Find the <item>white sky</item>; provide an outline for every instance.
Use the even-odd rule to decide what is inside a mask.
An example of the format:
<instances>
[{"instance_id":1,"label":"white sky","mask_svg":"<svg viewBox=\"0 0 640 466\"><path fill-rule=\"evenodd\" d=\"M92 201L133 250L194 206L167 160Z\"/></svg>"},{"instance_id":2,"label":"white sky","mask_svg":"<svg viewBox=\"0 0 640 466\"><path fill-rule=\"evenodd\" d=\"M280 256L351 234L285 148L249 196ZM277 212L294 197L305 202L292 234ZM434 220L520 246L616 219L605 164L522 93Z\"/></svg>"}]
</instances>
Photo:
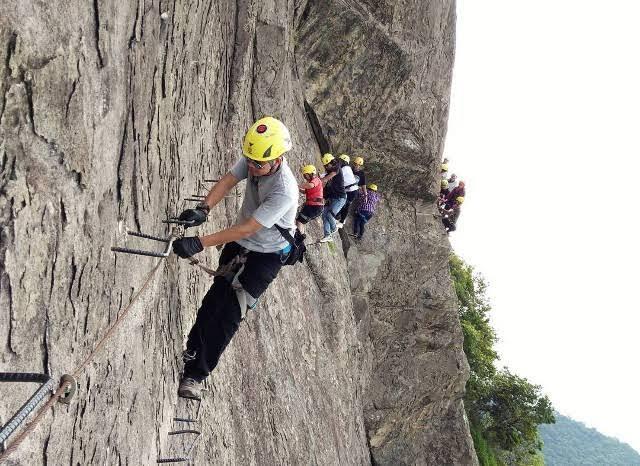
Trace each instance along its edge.
<instances>
[{"instance_id":1,"label":"white sky","mask_svg":"<svg viewBox=\"0 0 640 466\"><path fill-rule=\"evenodd\" d=\"M502 363L543 388L559 411L628 443L640 452L640 317L638 264L640 260L639 194L635 184L640 171L640 26L640 0L593 0L458 0L457 46L450 119L445 154L450 160L450 170L467 182L467 194L457 230L450 236L456 252L486 277L493 306L492 322L497 331Z\"/></svg>"}]
</instances>

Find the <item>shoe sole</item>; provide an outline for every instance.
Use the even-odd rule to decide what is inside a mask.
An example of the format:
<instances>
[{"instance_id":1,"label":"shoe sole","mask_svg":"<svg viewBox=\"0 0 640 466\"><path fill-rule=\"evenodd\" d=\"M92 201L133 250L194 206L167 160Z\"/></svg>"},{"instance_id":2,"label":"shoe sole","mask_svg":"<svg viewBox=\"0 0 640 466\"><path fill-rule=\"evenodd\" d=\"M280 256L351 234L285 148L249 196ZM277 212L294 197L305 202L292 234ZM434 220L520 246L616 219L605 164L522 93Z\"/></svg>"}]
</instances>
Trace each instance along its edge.
<instances>
[{"instance_id":1,"label":"shoe sole","mask_svg":"<svg viewBox=\"0 0 640 466\"><path fill-rule=\"evenodd\" d=\"M191 395L184 393L178 392L178 396L182 398L189 399L198 400L196 401L201 401L202 398L197 396Z\"/></svg>"}]
</instances>

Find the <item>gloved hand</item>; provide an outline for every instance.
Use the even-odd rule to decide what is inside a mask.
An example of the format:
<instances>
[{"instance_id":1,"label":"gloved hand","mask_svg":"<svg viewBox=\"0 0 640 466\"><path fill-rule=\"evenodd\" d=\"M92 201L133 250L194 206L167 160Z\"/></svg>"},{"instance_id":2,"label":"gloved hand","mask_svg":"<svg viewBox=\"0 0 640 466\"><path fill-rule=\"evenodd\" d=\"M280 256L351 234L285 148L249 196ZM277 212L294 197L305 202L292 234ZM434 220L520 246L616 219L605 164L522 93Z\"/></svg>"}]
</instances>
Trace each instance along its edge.
<instances>
[{"instance_id":1,"label":"gloved hand","mask_svg":"<svg viewBox=\"0 0 640 466\"><path fill-rule=\"evenodd\" d=\"M206 221L207 216L209 212L209 206L204 203L200 203L194 208L183 211L179 216L179 220L193 222L192 224L187 226L196 226L200 225Z\"/></svg>"},{"instance_id":2,"label":"gloved hand","mask_svg":"<svg viewBox=\"0 0 640 466\"><path fill-rule=\"evenodd\" d=\"M197 253L203 251L203 245L198 237L186 237L179 239L175 240L172 245L174 253L175 253L180 257L185 259L190 257Z\"/></svg>"}]
</instances>

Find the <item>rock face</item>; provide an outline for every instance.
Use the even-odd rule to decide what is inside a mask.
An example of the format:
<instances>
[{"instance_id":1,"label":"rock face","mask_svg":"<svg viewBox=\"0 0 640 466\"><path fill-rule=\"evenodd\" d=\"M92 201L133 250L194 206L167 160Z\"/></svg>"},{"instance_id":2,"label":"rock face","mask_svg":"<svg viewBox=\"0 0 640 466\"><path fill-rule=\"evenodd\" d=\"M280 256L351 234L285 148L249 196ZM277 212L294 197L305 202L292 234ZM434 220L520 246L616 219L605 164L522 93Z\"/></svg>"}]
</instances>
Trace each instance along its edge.
<instances>
[{"instance_id":1,"label":"rock face","mask_svg":"<svg viewBox=\"0 0 640 466\"><path fill-rule=\"evenodd\" d=\"M241 327L208 383L210 392L201 408L203 438L193 454L195 464L470 464L476 462L461 403L467 369L447 266L449 246L431 206L445 131L453 55L454 7L452 1L315 0L297 1L56 2L6 0L0 18L0 345L0 371L49 372L55 377L75 369L138 289L157 259L112 254L111 245L147 246L126 236L125 228L156 234L167 233L161 220L185 207L184 197L206 191L205 179L223 175L237 159L244 130L261 114L274 114L289 125L295 145L287 159L295 168L328 150L364 155L369 173L385 193L384 206L371 223L366 243L353 245L346 236L333 248L311 245L306 264L285 269ZM16 464L154 464L157 457L181 451L167 437L174 416L193 408L175 398L183 342L210 280L196 269L172 257L165 262L120 329L79 379L80 391L70 406L58 405L9 461ZM210 213L210 221L196 233L214 232L233 223L242 199L230 196ZM2 423L29 396L32 386L1 384L0 417ZM208 265L217 263L216 249L206 252ZM317 223L310 234L321 234Z\"/></svg>"}]
</instances>

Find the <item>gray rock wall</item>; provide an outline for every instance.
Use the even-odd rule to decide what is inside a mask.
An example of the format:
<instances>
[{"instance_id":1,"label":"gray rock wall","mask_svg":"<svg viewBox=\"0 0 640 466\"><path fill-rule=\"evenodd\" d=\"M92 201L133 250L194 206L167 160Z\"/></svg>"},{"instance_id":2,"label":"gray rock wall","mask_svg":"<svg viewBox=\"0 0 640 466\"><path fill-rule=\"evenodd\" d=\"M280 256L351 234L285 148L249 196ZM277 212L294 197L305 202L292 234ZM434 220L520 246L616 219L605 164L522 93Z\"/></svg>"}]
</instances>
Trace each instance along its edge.
<instances>
[{"instance_id":1,"label":"gray rock wall","mask_svg":"<svg viewBox=\"0 0 640 466\"><path fill-rule=\"evenodd\" d=\"M209 382L210 392L201 409L205 439L196 449L195 464L415 464L473 463L459 400L467 373L446 268L448 246L429 208L445 127L452 60L453 6L449 2L402 2L395 6L381 1L46 2L4 0L0 17L0 370L45 371L56 377L74 370L136 291L155 262L150 258L115 256L109 248L117 243L134 246L143 244L126 238L125 228L159 234L165 232L161 220L185 207L182 198L206 189L202 179L223 174L239 156L243 132L257 116L272 114L287 122L294 139L294 150L287 157L294 167L317 157L324 146L354 153L362 150L372 174L379 177L389 204L372 225L376 230L366 248L339 244L336 250L312 245L306 265L286 268L261 301L258 311L248 316ZM58 405L11 460L12 464L152 464L175 444L168 442L172 416L192 408L175 400L183 341L210 280L183 261L171 257L106 348L80 377L80 393L69 407ZM210 220L198 233L212 232L233 223L241 199L232 196L210 214ZM0 385L0 419L4 422L33 387ZM413 229L417 218L426 218L416 235L416 247L394 233ZM206 263L215 264L217 251L207 251ZM358 262L371 263L366 281ZM414 283L403 275L421 273ZM410 270L400 264L409 258Z\"/></svg>"},{"instance_id":2,"label":"gray rock wall","mask_svg":"<svg viewBox=\"0 0 640 466\"><path fill-rule=\"evenodd\" d=\"M439 168L447 120L454 46L455 7L453 2L392 1L336 1L310 3L300 30L299 66L309 108L313 109L327 145L335 151L364 155L367 175L384 193L383 207L372 222L365 240L356 244L346 235L350 281L361 343L369 351L365 363L365 423L373 461L380 464L471 464L476 461L464 416L462 397L468 369L462 350L462 339L448 269L450 247L432 202L439 187Z\"/></svg>"}]
</instances>

